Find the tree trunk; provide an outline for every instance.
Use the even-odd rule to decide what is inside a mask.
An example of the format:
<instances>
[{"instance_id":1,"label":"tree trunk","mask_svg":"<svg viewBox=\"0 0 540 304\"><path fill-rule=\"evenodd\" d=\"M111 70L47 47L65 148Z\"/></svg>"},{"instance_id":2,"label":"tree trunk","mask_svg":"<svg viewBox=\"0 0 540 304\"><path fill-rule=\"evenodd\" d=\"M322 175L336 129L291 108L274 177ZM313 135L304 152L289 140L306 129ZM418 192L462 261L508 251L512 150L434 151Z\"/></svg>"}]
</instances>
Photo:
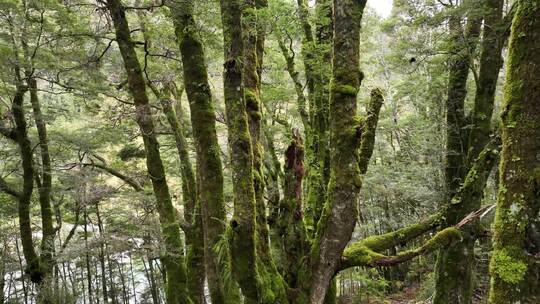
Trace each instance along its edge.
<instances>
[{"instance_id":1,"label":"tree trunk","mask_svg":"<svg viewBox=\"0 0 540 304\"><path fill-rule=\"evenodd\" d=\"M205 279L204 268L204 244L203 227L200 202L197 198L197 185L189 156L187 140L181 127L179 118L173 108L172 103L177 99L176 103L181 101L171 92L170 95L175 97L174 99L161 96L160 101L164 113L173 132L181 166L182 190L184 205L185 220L189 223L189 229L185 232L187 249L188 250L186 262L188 274L188 285L192 300L198 303L204 303L204 283ZM164 94L170 94L166 92L170 90L174 91L174 88L167 87Z\"/></svg>"},{"instance_id":2,"label":"tree trunk","mask_svg":"<svg viewBox=\"0 0 540 304\"><path fill-rule=\"evenodd\" d=\"M248 124L253 154L253 180L255 196L256 230L255 230L257 267L261 286L260 302L265 303L287 302L285 285L270 254L269 229L267 222L267 208L264 197L265 185L265 178L263 169L264 159L262 124L261 83L265 36L265 30L258 15L259 10L267 6L267 0L245 0L243 11L244 57L243 76L244 94L248 119Z\"/></svg>"},{"instance_id":3,"label":"tree trunk","mask_svg":"<svg viewBox=\"0 0 540 304\"><path fill-rule=\"evenodd\" d=\"M317 22L315 28L316 36L315 45L307 46L313 54L315 60L304 61L304 64L311 65L310 69L316 71L313 81L313 92L311 92L312 100L310 104L309 115L311 119L310 127L310 133L307 140L308 164L307 186L308 192L306 204L307 204L307 216L306 218L308 225L314 232L322 213L327 192L327 188L329 180L329 168L330 160L328 136L329 114L329 99L330 81L332 74L332 52L333 30L332 0L318 0L316 3L316 17Z\"/></svg>"},{"instance_id":4,"label":"tree trunk","mask_svg":"<svg viewBox=\"0 0 540 304\"><path fill-rule=\"evenodd\" d=\"M42 168L41 175L41 181L38 185L39 198L42 224L42 233L40 261L47 277L52 277L54 262L54 246L55 230L53 224L53 212L51 204L52 177L51 160L48 145L48 141L45 121L44 121L40 103L37 93L37 84L35 78L29 79L30 99L32 106L34 119L38 133L41 158L41 164Z\"/></svg>"},{"instance_id":5,"label":"tree trunk","mask_svg":"<svg viewBox=\"0 0 540 304\"><path fill-rule=\"evenodd\" d=\"M255 191L253 150L248 122L248 116L246 112L246 100L244 96L243 71L244 67L244 48L241 4L239 0L221 0L220 4L224 35L224 94L228 132L228 139L231 161L234 204L234 213L231 222L231 237L232 271L241 289L247 303L258 303L261 298L259 286L260 285L256 251L256 202Z\"/></svg>"},{"instance_id":6,"label":"tree trunk","mask_svg":"<svg viewBox=\"0 0 540 304\"><path fill-rule=\"evenodd\" d=\"M360 127L356 117L356 97L360 86L361 78L359 63L359 39L360 23L366 1L334 0L334 35L333 48L334 52L333 61L333 84L330 90L330 118L329 122L330 156L330 182L328 188L328 196L323 213L317 227L317 232L311 252L312 266L312 274L309 298L309 303L316 304L322 304L324 300L329 285L338 267L344 249L350 239L357 220L357 201L362 182L357 153L361 140L358 135Z\"/></svg>"},{"instance_id":7,"label":"tree trunk","mask_svg":"<svg viewBox=\"0 0 540 304\"><path fill-rule=\"evenodd\" d=\"M183 72L185 88L190 106L191 118L196 149L198 193L202 212L202 221L204 236L204 252L207 280L212 300L215 304L239 302L239 292L232 282L221 271L222 266L221 262L226 263L230 260L228 245L222 241L225 233L225 225L226 217L223 193L224 182L215 122L216 117L212 99L204 55L204 51L193 16L193 1L167 1L172 14L179 46L183 61L191 64L183 64ZM221 254L214 249L220 247Z\"/></svg>"},{"instance_id":8,"label":"tree trunk","mask_svg":"<svg viewBox=\"0 0 540 304\"><path fill-rule=\"evenodd\" d=\"M303 219L302 190L304 174L304 146L298 130L293 130L292 140L285 153L284 176L284 196L279 205L279 210L276 228L278 237L275 241L278 241L279 249L281 256L279 259L282 270L283 277L289 288L289 299L290 303L297 303L305 300L304 295L294 291L309 289L309 284L301 278L301 274L304 267L306 267L305 262L309 254L310 247Z\"/></svg>"},{"instance_id":9,"label":"tree trunk","mask_svg":"<svg viewBox=\"0 0 540 304\"><path fill-rule=\"evenodd\" d=\"M95 205L95 209L98 223L98 227L99 235L101 239L99 245L100 245L99 254L100 264L101 270L102 292L104 303L107 304L109 303L109 297L107 289L107 277L106 273L105 252L105 239L100 211L99 210L99 205L97 202ZM110 288L113 288L112 283ZM112 282L112 276L111 279Z\"/></svg>"},{"instance_id":10,"label":"tree trunk","mask_svg":"<svg viewBox=\"0 0 540 304\"><path fill-rule=\"evenodd\" d=\"M505 303L540 303L540 268L537 261L540 256L539 228L540 194L540 83L537 78L540 73L540 58L537 51L540 47L540 0L520 0L513 21L508 56L508 67L505 88L502 130L502 139L503 147L500 168L500 183L493 237L494 245L490 263L491 285L489 300L492 304Z\"/></svg>"},{"instance_id":11,"label":"tree trunk","mask_svg":"<svg viewBox=\"0 0 540 304\"><path fill-rule=\"evenodd\" d=\"M465 114L465 99L467 95L467 82L472 62L472 55L476 49L477 39L479 35L482 19L477 9L469 7L472 2L464 1L458 9L470 9L466 15L467 19L466 29L463 31L461 16L450 15L449 26L451 38L451 50L454 54L449 61L449 67L448 94L446 102L446 152L445 175L445 191L446 227L454 225L470 212L476 210L480 202L466 202L457 206L451 203L467 174L468 135L465 127L468 123ZM474 239L467 236L464 241L451 247L441 250L437 258L436 271L436 283L434 303L439 304L447 303L466 304L470 303L473 290Z\"/></svg>"},{"instance_id":12,"label":"tree trunk","mask_svg":"<svg viewBox=\"0 0 540 304\"><path fill-rule=\"evenodd\" d=\"M136 110L136 121L141 131L145 148L148 174L152 182L160 222L166 250L162 259L168 276L167 280L166 295L168 304L185 303L191 303L187 290L187 278L178 223L176 216L176 211L172 203L161 157L150 106L146 90L146 86L142 71L135 51L126 17L124 8L119 0L107 0L107 6L114 24L116 37L127 75L129 89L134 99Z\"/></svg>"},{"instance_id":13,"label":"tree trunk","mask_svg":"<svg viewBox=\"0 0 540 304\"><path fill-rule=\"evenodd\" d=\"M45 274L44 270L40 264L39 257L35 251L34 244L32 237L32 233L30 213L30 206L34 183L33 155L31 142L28 137L27 125L23 107L25 93L28 88L19 83L13 102L12 111L15 123L16 139L20 152L23 170L23 188L20 194L18 207L19 225L23 252L27 265L26 271L30 276L32 282L39 284L43 281Z\"/></svg>"},{"instance_id":14,"label":"tree trunk","mask_svg":"<svg viewBox=\"0 0 540 304\"><path fill-rule=\"evenodd\" d=\"M85 204L84 211L84 237L85 259L85 265L87 273L86 280L88 291L88 299L90 303L93 303L93 288L92 283L91 258L89 253L90 251L88 245L88 215L86 206Z\"/></svg>"}]
</instances>

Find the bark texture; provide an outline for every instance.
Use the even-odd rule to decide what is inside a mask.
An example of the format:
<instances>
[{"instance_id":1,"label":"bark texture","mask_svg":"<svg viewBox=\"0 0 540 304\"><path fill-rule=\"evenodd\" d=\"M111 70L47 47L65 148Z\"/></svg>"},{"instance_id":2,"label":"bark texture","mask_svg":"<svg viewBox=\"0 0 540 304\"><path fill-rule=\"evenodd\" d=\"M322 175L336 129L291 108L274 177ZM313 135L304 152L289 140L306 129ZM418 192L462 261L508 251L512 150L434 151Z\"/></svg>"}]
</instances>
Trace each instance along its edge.
<instances>
[{"instance_id":1,"label":"bark texture","mask_svg":"<svg viewBox=\"0 0 540 304\"><path fill-rule=\"evenodd\" d=\"M504 39L501 31L503 0L483 0L480 6L473 6L471 1L462 2L460 9L464 10L462 18L455 15L450 17L450 26L453 55L450 59L450 68L446 106L447 136L445 179L446 203L444 207L446 227L452 226L469 213L480 208L485 183L479 184L480 188L474 189L477 194L459 198L460 204L455 204L457 195L466 178L487 176L493 166L479 168L486 171L474 171L471 166L489 141L492 134L491 121L493 111L495 91L499 72L502 65L501 53ZM436 289L434 303L470 303L473 290L474 248L475 239L472 234L464 234L465 240L441 251L438 257L436 267ZM483 38L481 44L480 69L476 80L477 88L473 110L469 117L465 113L465 102L468 76L473 66L473 58L481 28L482 20L484 20ZM461 22L466 17L467 23L463 31Z\"/></svg>"},{"instance_id":2,"label":"bark texture","mask_svg":"<svg viewBox=\"0 0 540 304\"><path fill-rule=\"evenodd\" d=\"M193 14L193 1L178 1L167 1L172 14L176 34L183 61L190 64L183 64L184 83L189 103L196 151L198 192L201 205L204 240L204 252L207 278L210 292L213 303L234 303L239 300L240 295L236 287L230 280L223 276L221 269L230 262L229 249L227 240L223 241L226 230L226 217L223 193L223 179L222 166L216 128L216 118L204 55L203 46L197 30Z\"/></svg>"},{"instance_id":3,"label":"bark texture","mask_svg":"<svg viewBox=\"0 0 540 304\"><path fill-rule=\"evenodd\" d=\"M357 219L357 201L362 182L357 152L361 140L359 134L360 125L356 117L356 99L361 80L361 74L359 68L359 40L360 22L366 1L334 0L334 26L332 86L330 90L330 117L329 121L330 159L330 181L328 187L328 196L323 213L317 227L317 232L311 252L312 268L309 297L309 303L318 304L323 303L330 282L339 264L343 250L349 241Z\"/></svg>"},{"instance_id":4,"label":"bark texture","mask_svg":"<svg viewBox=\"0 0 540 304\"><path fill-rule=\"evenodd\" d=\"M192 303L188 296L186 271L178 222L176 216L176 211L172 203L166 178L165 172L161 158L151 110L142 71L131 36L123 5L119 0L107 0L107 7L114 23L116 38L127 74L129 90L133 97L136 109L136 120L142 134L146 155L146 162L148 174L152 183L158 213L166 250L161 259L166 269L167 277L166 298L168 304L187 303Z\"/></svg>"},{"instance_id":5,"label":"bark texture","mask_svg":"<svg viewBox=\"0 0 540 304\"><path fill-rule=\"evenodd\" d=\"M493 237L494 245L490 263L491 283L489 302L494 304L503 303L538 303L540 299L540 270L538 263L540 252L538 237L540 198L540 82L538 78L540 71L540 58L537 51L540 47L540 0L520 0L513 21L508 56L508 65L504 99L504 108L502 116L502 151L500 169L500 183Z\"/></svg>"},{"instance_id":6,"label":"bark texture","mask_svg":"<svg viewBox=\"0 0 540 304\"><path fill-rule=\"evenodd\" d=\"M256 250L256 202L255 191L253 150L246 109L246 100L244 94L243 76L244 68L244 36L242 20L242 8L239 0L220 0L224 37L224 94L228 132L228 138L231 160L234 203L234 213L231 222L231 237L232 271L241 288L247 303L257 303L261 296Z\"/></svg>"}]
</instances>

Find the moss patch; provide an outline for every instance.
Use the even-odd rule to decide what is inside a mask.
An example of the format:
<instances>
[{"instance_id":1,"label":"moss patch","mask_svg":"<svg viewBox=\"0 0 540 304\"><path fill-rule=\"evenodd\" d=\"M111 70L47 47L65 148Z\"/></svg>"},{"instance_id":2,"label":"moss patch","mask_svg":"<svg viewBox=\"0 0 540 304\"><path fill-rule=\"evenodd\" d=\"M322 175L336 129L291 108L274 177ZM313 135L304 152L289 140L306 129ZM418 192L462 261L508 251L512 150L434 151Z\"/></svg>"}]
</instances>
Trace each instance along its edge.
<instances>
[{"instance_id":1,"label":"moss patch","mask_svg":"<svg viewBox=\"0 0 540 304\"><path fill-rule=\"evenodd\" d=\"M508 250L504 249L499 250L494 250L493 253L491 264L492 273L496 274L500 279L508 283L513 284L517 284L523 280L527 270L527 266L525 262L511 255Z\"/></svg>"}]
</instances>

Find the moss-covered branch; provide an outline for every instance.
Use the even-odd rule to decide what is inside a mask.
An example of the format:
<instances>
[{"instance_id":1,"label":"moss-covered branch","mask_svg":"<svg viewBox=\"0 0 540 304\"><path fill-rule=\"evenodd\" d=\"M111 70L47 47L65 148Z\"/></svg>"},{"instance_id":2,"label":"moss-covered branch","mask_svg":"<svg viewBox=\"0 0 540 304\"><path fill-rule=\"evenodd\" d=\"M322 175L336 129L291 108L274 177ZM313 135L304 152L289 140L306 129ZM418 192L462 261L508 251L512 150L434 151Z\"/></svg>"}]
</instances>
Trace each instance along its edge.
<instances>
[{"instance_id":1,"label":"moss-covered branch","mask_svg":"<svg viewBox=\"0 0 540 304\"><path fill-rule=\"evenodd\" d=\"M367 116L363 122L360 130L361 134L360 145L359 149L358 160L360 171L364 175L367 171L368 165L372 155L374 146L375 140L376 131L381 107L384 101L382 93L379 89L373 89L371 92L371 98L367 108Z\"/></svg>"},{"instance_id":2,"label":"moss-covered branch","mask_svg":"<svg viewBox=\"0 0 540 304\"><path fill-rule=\"evenodd\" d=\"M434 229L443 224L447 220L443 215L447 213L443 211L434 215L423 221L392 232L377 236L372 236L358 242L348 247L344 254L342 267L346 268L350 264L372 262L379 266L378 257L382 263L398 263L403 259L407 260L412 258L434 248L431 244L426 244L425 248L419 248L414 251L405 253L403 255L393 258L389 258L381 254L382 251L407 242L420 236ZM461 205L472 200L480 200L483 193L484 187L492 167L497 161L499 153L499 146L500 140L495 137L485 148L474 164L468 175L453 201L453 205ZM475 225L470 221L470 217L466 217L467 230ZM465 226L463 221L457 224L461 229ZM477 233L480 231L473 231L472 234ZM378 259L373 260L374 256ZM474 211L472 214L477 215Z\"/></svg>"},{"instance_id":3,"label":"moss-covered branch","mask_svg":"<svg viewBox=\"0 0 540 304\"><path fill-rule=\"evenodd\" d=\"M359 242L361 244L369 248L374 251L379 252L407 242L416 238L438 227L442 221L442 214L438 213L429 217L428 219L422 221L386 234L375 236L371 236Z\"/></svg>"},{"instance_id":4,"label":"moss-covered branch","mask_svg":"<svg viewBox=\"0 0 540 304\"><path fill-rule=\"evenodd\" d=\"M433 252L441 248L449 246L463 239L463 231L467 229L469 225L473 225L476 221L482 217L495 206L489 205L471 213L456 225L442 230L437 233L422 245L416 248L400 252L393 256L387 256L380 252L392 246L395 241L401 239L405 240L414 238L423 232L426 232L436 227L440 222L441 216L437 214L424 222L396 231L396 233L402 232L402 236L396 235L392 233L377 237L368 238L351 245L345 250L341 261L340 270L358 266L372 267L383 266L392 266L412 259L418 256Z\"/></svg>"},{"instance_id":5,"label":"moss-covered branch","mask_svg":"<svg viewBox=\"0 0 540 304\"><path fill-rule=\"evenodd\" d=\"M392 266L410 260L415 257L428 253L449 245L454 241L461 239L461 232L457 229L453 227L449 227L439 232L433 237L421 246L414 249L401 252L394 256L389 256L379 253L360 243L352 245L345 250L341 266L341 270L357 266L373 267L382 266Z\"/></svg>"}]
</instances>

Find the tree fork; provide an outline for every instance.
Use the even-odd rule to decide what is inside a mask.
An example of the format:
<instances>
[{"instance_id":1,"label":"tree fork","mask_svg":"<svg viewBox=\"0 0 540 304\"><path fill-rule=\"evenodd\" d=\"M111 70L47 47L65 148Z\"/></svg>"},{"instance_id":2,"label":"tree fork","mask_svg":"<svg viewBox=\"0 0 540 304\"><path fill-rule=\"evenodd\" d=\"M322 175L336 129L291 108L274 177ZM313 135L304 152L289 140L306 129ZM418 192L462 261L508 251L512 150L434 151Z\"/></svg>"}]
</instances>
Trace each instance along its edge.
<instances>
[{"instance_id":1,"label":"tree fork","mask_svg":"<svg viewBox=\"0 0 540 304\"><path fill-rule=\"evenodd\" d=\"M328 196L322 216L317 226L317 232L311 252L312 270L310 283L309 302L315 304L323 303L330 282L338 266L344 249L350 239L358 215L357 204L358 196L362 183L358 160L357 150L361 141L357 133L359 123L356 116L356 99L361 80L361 74L359 70L359 39L360 23L366 1L334 0L334 30L333 82L330 91L330 181L328 189Z\"/></svg>"}]
</instances>

